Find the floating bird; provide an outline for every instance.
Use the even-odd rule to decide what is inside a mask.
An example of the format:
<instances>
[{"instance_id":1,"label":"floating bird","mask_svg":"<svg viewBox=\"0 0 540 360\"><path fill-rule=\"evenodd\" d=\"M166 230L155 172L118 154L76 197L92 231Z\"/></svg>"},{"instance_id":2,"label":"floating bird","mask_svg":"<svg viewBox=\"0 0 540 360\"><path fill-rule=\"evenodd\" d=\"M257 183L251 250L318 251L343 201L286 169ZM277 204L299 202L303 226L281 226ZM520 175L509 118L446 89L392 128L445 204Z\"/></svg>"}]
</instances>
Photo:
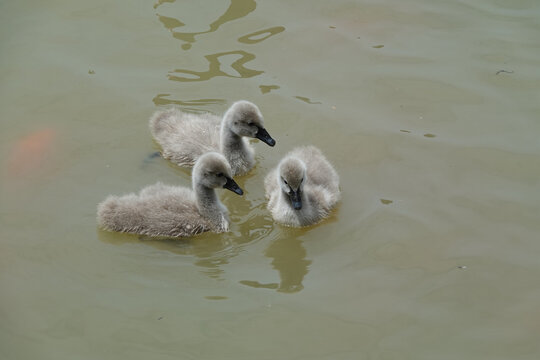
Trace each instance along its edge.
<instances>
[{"instance_id":1,"label":"floating bird","mask_svg":"<svg viewBox=\"0 0 540 360\"><path fill-rule=\"evenodd\" d=\"M130 194L122 196L110 196L98 205L97 216L98 224L105 230L138 234L152 236L185 237L208 231L219 233L228 231L229 227L228 209L219 201L214 188L226 188L242 196L243 191L232 178L232 172L228 162L223 155L211 151L201 156L195 164L192 175L192 189L181 187L165 185L160 182L142 189L139 194Z\"/></svg>"},{"instance_id":2,"label":"floating bird","mask_svg":"<svg viewBox=\"0 0 540 360\"><path fill-rule=\"evenodd\" d=\"M265 186L266 196L269 200L267 206L275 221L290 226L299 227L313 224L328 216L330 211L340 199L339 180L338 174L319 149L313 146L297 148L288 153L270 173L265 177Z\"/></svg>"},{"instance_id":3,"label":"floating bird","mask_svg":"<svg viewBox=\"0 0 540 360\"><path fill-rule=\"evenodd\" d=\"M150 118L149 125L152 135L162 148L162 156L180 166L192 167L198 158L206 152L213 151L222 153L230 164L233 176L246 174L255 164L254 150L245 137L256 138L273 147L276 143L264 127L263 116L256 105L247 101L238 101L233 104L224 115L222 119L215 115L209 113L201 114L186 113L176 108L157 112Z\"/></svg>"}]
</instances>

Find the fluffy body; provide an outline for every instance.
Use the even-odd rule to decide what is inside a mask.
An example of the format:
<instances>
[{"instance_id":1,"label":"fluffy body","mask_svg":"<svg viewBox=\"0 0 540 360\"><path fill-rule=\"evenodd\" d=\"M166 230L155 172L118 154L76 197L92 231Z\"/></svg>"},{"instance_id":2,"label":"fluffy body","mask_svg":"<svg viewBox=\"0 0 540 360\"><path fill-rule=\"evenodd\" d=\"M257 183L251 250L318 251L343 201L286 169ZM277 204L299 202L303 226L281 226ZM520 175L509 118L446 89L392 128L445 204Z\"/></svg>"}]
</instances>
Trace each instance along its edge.
<instances>
[{"instance_id":1,"label":"fluffy body","mask_svg":"<svg viewBox=\"0 0 540 360\"><path fill-rule=\"evenodd\" d=\"M149 125L152 135L162 148L162 156L180 166L187 167L192 167L198 158L207 152L213 151L222 153L229 162L234 176L247 173L255 164L254 150L245 137L256 137L258 127L264 129L263 118L257 106L247 101L238 101L232 105L224 115L223 119L210 113L200 114L185 113L176 108L156 112L150 119Z\"/></svg>"},{"instance_id":2,"label":"fluffy body","mask_svg":"<svg viewBox=\"0 0 540 360\"><path fill-rule=\"evenodd\" d=\"M275 221L290 226L299 227L314 224L327 217L331 210L340 199L339 176L333 167L318 148L310 146L296 148L288 153L280 162L265 178L265 191L268 202L267 206ZM290 191L296 191L301 202L301 209L295 209L289 195Z\"/></svg>"},{"instance_id":3,"label":"fluffy body","mask_svg":"<svg viewBox=\"0 0 540 360\"><path fill-rule=\"evenodd\" d=\"M217 153L207 153L199 158L194 168L192 177L193 185L193 190L189 188L165 185L160 182L142 189L138 195L133 193L122 196L111 195L98 205L97 216L98 224L105 230L153 236L182 237L192 236L209 230L218 233L229 231L229 220L227 208L221 203L216 194L214 188L224 186L228 179L232 176L230 167L224 157Z\"/></svg>"}]
</instances>

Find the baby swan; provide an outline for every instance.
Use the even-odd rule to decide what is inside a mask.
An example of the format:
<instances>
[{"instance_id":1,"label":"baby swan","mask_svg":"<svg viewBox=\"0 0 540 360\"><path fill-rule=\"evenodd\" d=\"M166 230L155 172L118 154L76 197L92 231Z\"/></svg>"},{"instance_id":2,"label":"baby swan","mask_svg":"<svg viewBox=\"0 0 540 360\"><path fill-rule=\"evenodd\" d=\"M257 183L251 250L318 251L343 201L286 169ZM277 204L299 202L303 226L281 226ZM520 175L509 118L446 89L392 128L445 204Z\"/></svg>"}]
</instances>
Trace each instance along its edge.
<instances>
[{"instance_id":1,"label":"baby swan","mask_svg":"<svg viewBox=\"0 0 540 360\"><path fill-rule=\"evenodd\" d=\"M257 106L250 102L242 100L234 103L225 113L222 119L215 115L207 113L201 115L185 113L175 108L163 111L157 111L150 119L149 124L152 135L162 148L162 156L180 166L191 167L202 154L211 151L219 152L223 154L231 166L233 175L241 175L246 173L255 165L254 150L245 137L258 138L270 146L274 147L275 141L264 128L263 117Z\"/></svg>"},{"instance_id":2,"label":"baby swan","mask_svg":"<svg viewBox=\"0 0 540 360\"><path fill-rule=\"evenodd\" d=\"M195 164L192 176L193 190L185 187L168 186L159 182L143 189L138 195L133 193L123 196L110 196L98 205L97 216L98 224L105 230L131 233L154 236L185 237L208 231L219 233L229 231L229 220L227 208L220 202L214 189L220 187L228 189L242 196L243 191L232 178L232 174L229 164L221 154L210 152L200 157Z\"/></svg>"},{"instance_id":3,"label":"baby swan","mask_svg":"<svg viewBox=\"0 0 540 360\"><path fill-rule=\"evenodd\" d=\"M319 149L313 146L295 148L285 156L276 167L265 177L265 186L266 196L269 200L267 207L270 211L275 221L290 226L299 227L313 224L328 216L329 212L340 199L339 180L338 174Z\"/></svg>"}]
</instances>

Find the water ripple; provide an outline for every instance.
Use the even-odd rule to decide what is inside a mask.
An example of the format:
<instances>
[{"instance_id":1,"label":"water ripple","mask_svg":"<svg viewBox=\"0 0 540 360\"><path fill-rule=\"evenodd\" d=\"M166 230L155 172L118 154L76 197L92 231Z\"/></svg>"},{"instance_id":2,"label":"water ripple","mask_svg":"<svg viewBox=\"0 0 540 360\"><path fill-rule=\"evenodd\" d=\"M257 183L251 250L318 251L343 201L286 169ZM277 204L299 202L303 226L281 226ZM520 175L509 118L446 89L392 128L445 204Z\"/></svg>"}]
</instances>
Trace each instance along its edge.
<instances>
[{"instance_id":1,"label":"water ripple","mask_svg":"<svg viewBox=\"0 0 540 360\"><path fill-rule=\"evenodd\" d=\"M206 110L200 108L201 106L216 105L221 105L226 103L226 99L205 99L185 100L173 99L165 98L171 95L171 94L165 93L156 95L152 100L156 106L169 105L173 105L171 104L182 106L184 111L197 112L206 112Z\"/></svg>"},{"instance_id":2,"label":"water ripple","mask_svg":"<svg viewBox=\"0 0 540 360\"><path fill-rule=\"evenodd\" d=\"M165 27L172 32L173 37L184 42L181 47L185 50L189 50L196 41L196 36L211 33L216 31L224 24L246 16L256 9L256 2L253 0L231 0L231 4L223 14L215 21L209 24L209 30L198 32L177 32L172 29L184 26L184 23L177 19L158 15ZM157 8L163 1L160 0L159 5L153 7Z\"/></svg>"},{"instance_id":3,"label":"water ripple","mask_svg":"<svg viewBox=\"0 0 540 360\"><path fill-rule=\"evenodd\" d=\"M235 50L226 52L218 53L205 56L209 64L209 70L200 72L187 69L177 69L171 72L168 76L169 80L184 82L205 81L218 76L237 78L249 78L264 73L264 71L251 69L245 67L244 64L256 58L255 55L242 50ZM222 64L219 60L220 58L229 55L240 55L240 58L231 63L229 71L225 71L221 69ZM184 74L184 76L171 75L173 74ZM234 70L237 74L236 76L231 70Z\"/></svg>"},{"instance_id":4,"label":"water ripple","mask_svg":"<svg viewBox=\"0 0 540 360\"><path fill-rule=\"evenodd\" d=\"M321 104L321 102L317 101L312 101L310 98L301 96L293 96L296 98L306 103L311 104Z\"/></svg>"},{"instance_id":5,"label":"water ripple","mask_svg":"<svg viewBox=\"0 0 540 360\"><path fill-rule=\"evenodd\" d=\"M268 93L273 90L276 90L280 88L280 86L276 85L260 85L259 87L261 91L262 94L264 94Z\"/></svg>"},{"instance_id":6,"label":"water ripple","mask_svg":"<svg viewBox=\"0 0 540 360\"><path fill-rule=\"evenodd\" d=\"M153 5L154 9L158 8L160 6L164 3L173 3L177 0L159 0Z\"/></svg>"},{"instance_id":7,"label":"water ripple","mask_svg":"<svg viewBox=\"0 0 540 360\"><path fill-rule=\"evenodd\" d=\"M254 32L239 38L238 39L239 42L249 44L254 44L265 40L272 36L273 36L284 31L286 27L280 26L275 26L277 27L273 27L266 29ZM260 37L260 35L265 35L263 34L267 34L266 36Z\"/></svg>"}]
</instances>

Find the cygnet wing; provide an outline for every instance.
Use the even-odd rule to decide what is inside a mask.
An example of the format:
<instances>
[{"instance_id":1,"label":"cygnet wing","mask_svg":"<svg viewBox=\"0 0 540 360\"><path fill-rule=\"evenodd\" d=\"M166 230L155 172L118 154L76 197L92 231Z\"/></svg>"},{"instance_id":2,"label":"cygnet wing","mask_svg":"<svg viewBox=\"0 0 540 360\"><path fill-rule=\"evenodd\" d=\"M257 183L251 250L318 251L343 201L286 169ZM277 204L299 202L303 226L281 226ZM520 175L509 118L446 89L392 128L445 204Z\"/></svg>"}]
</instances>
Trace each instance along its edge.
<instances>
[{"instance_id":1,"label":"cygnet wing","mask_svg":"<svg viewBox=\"0 0 540 360\"><path fill-rule=\"evenodd\" d=\"M153 236L160 236L181 237L190 236L210 230L210 225L199 213L195 204L195 198L193 192L188 188L169 186L159 183L143 189L139 194L130 194L123 196L109 196L105 201L98 205L98 223L107 230Z\"/></svg>"},{"instance_id":2,"label":"cygnet wing","mask_svg":"<svg viewBox=\"0 0 540 360\"><path fill-rule=\"evenodd\" d=\"M217 116L209 113L199 114L186 113L174 108L164 111L159 111L154 114L150 120L150 129L152 134L155 139L163 149L162 153L164 158L168 159L181 166L191 167L201 155L210 151L215 151L219 152L220 130L221 119Z\"/></svg>"}]
</instances>

